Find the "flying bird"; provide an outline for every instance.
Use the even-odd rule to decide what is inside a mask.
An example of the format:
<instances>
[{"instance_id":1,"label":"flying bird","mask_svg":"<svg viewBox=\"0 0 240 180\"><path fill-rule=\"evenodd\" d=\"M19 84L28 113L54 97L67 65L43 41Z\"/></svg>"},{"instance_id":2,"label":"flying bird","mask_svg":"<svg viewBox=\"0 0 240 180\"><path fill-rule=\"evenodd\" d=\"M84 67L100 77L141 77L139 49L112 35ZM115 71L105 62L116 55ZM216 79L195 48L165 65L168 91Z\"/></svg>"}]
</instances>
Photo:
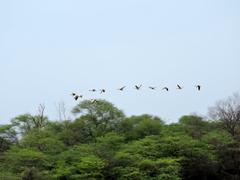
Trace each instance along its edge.
<instances>
[{"instance_id":1,"label":"flying bird","mask_svg":"<svg viewBox=\"0 0 240 180\"><path fill-rule=\"evenodd\" d=\"M105 93L107 91L104 89L100 89L100 94Z\"/></svg>"},{"instance_id":2,"label":"flying bird","mask_svg":"<svg viewBox=\"0 0 240 180\"><path fill-rule=\"evenodd\" d=\"M156 87L149 86L151 87L148 87L152 90L156 90Z\"/></svg>"},{"instance_id":3,"label":"flying bird","mask_svg":"<svg viewBox=\"0 0 240 180\"><path fill-rule=\"evenodd\" d=\"M200 91L201 89L201 85L196 85L197 90Z\"/></svg>"},{"instance_id":4,"label":"flying bird","mask_svg":"<svg viewBox=\"0 0 240 180\"><path fill-rule=\"evenodd\" d=\"M96 89L92 89L88 91L95 92L96 92Z\"/></svg>"},{"instance_id":5,"label":"flying bird","mask_svg":"<svg viewBox=\"0 0 240 180\"><path fill-rule=\"evenodd\" d=\"M74 98L76 101L80 98L84 97L81 95L75 95Z\"/></svg>"},{"instance_id":6,"label":"flying bird","mask_svg":"<svg viewBox=\"0 0 240 180\"><path fill-rule=\"evenodd\" d=\"M181 90L182 89L184 88L178 84L177 85L177 89Z\"/></svg>"},{"instance_id":7,"label":"flying bird","mask_svg":"<svg viewBox=\"0 0 240 180\"><path fill-rule=\"evenodd\" d=\"M169 91L169 88L167 87L165 87L161 90L164 90Z\"/></svg>"},{"instance_id":8,"label":"flying bird","mask_svg":"<svg viewBox=\"0 0 240 180\"><path fill-rule=\"evenodd\" d=\"M141 85L137 86L139 85L135 85L135 89L137 90L141 90L139 89L143 86Z\"/></svg>"},{"instance_id":9,"label":"flying bird","mask_svg":"<svg viewBox=\"0 0 240 180\"><path fill-rule=\"evenodd\" d=\"M83 95L78 95L78 94L74 92L72 93L71 94L76 101L80 98L83 98Z\"/></svg>"},{"instance_id":10,"label":"flying bird","mask_svg":"<svg viewBox=\"0 0 240 180\"><path fill-rule=\"evenodd\" d=\"M125 86L122 87L117 90L123 91L126 87L127 86Z\"/></svg>"}]
</instances>

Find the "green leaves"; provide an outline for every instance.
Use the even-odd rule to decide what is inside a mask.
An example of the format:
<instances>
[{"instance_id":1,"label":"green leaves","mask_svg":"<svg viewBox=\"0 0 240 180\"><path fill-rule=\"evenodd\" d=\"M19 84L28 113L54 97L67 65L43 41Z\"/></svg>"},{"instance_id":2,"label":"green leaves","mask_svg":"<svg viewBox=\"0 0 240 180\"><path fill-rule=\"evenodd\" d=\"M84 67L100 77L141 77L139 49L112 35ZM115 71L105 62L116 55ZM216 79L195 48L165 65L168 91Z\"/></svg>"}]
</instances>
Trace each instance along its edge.
<instances>
[{"instance_id":1,"label":"green leaves","mask_svg":"<svg viewBox=\"0 0 240 180\"><path fill-rule=\"evenodd\" d=\"M25 169L25 167L30 167L28 168L35 167L43 170L44 169L48 167L50 163L47 155L38 151L33 150L29 149L22 148L16 147L12 147L6 154L4 160L5 158L5 162L7 162L6 166L11 170L14 172L20 173L24 171Z\"/></svg>"},{"instance_id":2,"label":"green leaves","mask_svg":"<svg viewBox=\"0 0 240 180\"><path fill-rule=\"evenodd\" d=\"M104 135L104 134L118 129L119 123L123 120L125 116L123 112L115 107L114 105L104 100L98 100L98 101L94 103L86 100L86 101L81 102L80 104L73 108L72 112L77 115L77 114L81 114L80 119L84 119L85 123L85 129L86 127L89 131L89 132L93 138Z\"/></svg>"},{"instance_id":3,"label":"green leaves","mask_svg":"<svg viewBox=\"0 0 240 180\"><path fill-rule=\"evenodd\" d=\"M152 177L152 178L156 177L157 179L161 177L161 178L166 177L167 174L170 179L177 178L175 179L180 179L180 171L181 167L179 161L179 159L169 158L161 158L163 159L158 159L154 161L153 160L145 159L139 162L139 166L138 164L140 171L141 171L145 173L147 177ZM166 176L163 176L164 175Z\"/></svg>"},{"instance_id":4,"label":"green leaves","mask_svg":"<svg viewBox=\"0 0 240 180\"><path fill-rule=\"evenodd\" d=\"M161 134L162 127L163 125L163 121L157 117L155 117L148 115L143 115L141 116L133 116L129 118L127 118L120 123L119 131L123 134L124 134L127 140L134 140L143 138L147 136L153 135L157 135Z\"/></svg>"},{"instance_id":5,"label":"green leaves","mask_svg":"<svg viewBox=\"0 0 240 180\"><path fill-rule=\"evenodd\" d=\"M94 154L94 148L88 145L79 145L81 146L76 146L73 148L69 150L64 152L58 156L56 164L57 164L55 169L54 172L56 178L78 179L99 179L103 178L103 170L105 166L105 161L95 155Z\"/></svg>"},{"instance_id":6,"label":"green leaves","mask_svg":"<svg viewBox=\"0 0 240 180\"><path fill-rule=\"evenodd\" d=\"M44 116L40 116L40 115L33 116L29 114L25 114L18 116L11 120L12 124L15 128L18 133L20 133L20 135L25 135L29 132L34 129L40 129L46 126L48 122L48 118Z\"/></svg>"},{"instance_id":7,"label":"green leaves","mask_svg":"<svg viewBox=\"0 0 240 180\"><path fill-rule=\"evenodd\" d=\"M240 155L239 149L240 145L239 141L231 136L228 132L221 129L219 122L209 121L197 116L184 116L176 123L166 125L160 118L149 115L132 116L126 118L122 111L117 108L112 104L103 100L98 100L97 102L85 101L76 106L73 111L77 118L72 121L64 121L58 122L50 121L42 114L35 116L28 114L21 115L12 120L12 124L0 126L0 179L8 180L31 179L45 180L46 179L74 180L97 179L118 179L123 180L127 179L142 180L178 180L225 179L231 179L240 177L239 173Z\"/></svg>"},{"instance_id":8,"label":"green leaves","mask_svg":"<svg viewBox=\"0 0 240 180\"><path fill-rule=\"evenodd\" d=\"M0 153L3 152L4 152L10 148L11 144L16 143L17 141L17 136L16 132L13 128L13 125L9 124L11 125L0 125Z\"/></svg>"},{"instance_id":9,"label":"green leaves","mask_svg":"<svg viewBox=\"0 0 240 180\"><path fill-rule=\"evenodd\" d=\"M29 133L21 140L20 145L25 148L29 148L35 150L48 154L54 155L61 152L66 149L65 145L58 139L56 135L51 132L47 131L35 130L37 131L32 131Z\"/></svg>"}]
</instances>

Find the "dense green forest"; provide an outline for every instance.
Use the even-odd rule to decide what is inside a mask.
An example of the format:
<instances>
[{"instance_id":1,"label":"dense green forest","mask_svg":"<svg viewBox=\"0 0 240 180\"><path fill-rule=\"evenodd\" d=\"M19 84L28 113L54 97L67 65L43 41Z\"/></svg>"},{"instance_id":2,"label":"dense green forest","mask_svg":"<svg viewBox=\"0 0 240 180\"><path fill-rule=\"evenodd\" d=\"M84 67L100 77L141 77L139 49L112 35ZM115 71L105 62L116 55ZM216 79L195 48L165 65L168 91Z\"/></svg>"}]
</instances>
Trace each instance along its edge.
<instances>
[{"instance_id":1,"label":"dense green forest","mask_svg":"<svg viewBox=\"0 0 240 180\"><path fill-rule=\"evenodd\" d=\"M158 117L145 114L140 116L136 116L126 117L123 112L111 103L104 100L99 100L93 103L89 101L83 101L73 108L74 120L63 119L58 121L50 120L44 115L44 106L39 106L39 113L35 115L25 114L16 117L12 119L10 124L0 126L0 180L56 180L106 179L109 180L113 179L154 180L240 180L240 99L238 95L234 95L216 103L213 107L209 108L209 119L194 115L186 115L181 117L177 123L167 124Z\"/></svg>"}]
</instances>

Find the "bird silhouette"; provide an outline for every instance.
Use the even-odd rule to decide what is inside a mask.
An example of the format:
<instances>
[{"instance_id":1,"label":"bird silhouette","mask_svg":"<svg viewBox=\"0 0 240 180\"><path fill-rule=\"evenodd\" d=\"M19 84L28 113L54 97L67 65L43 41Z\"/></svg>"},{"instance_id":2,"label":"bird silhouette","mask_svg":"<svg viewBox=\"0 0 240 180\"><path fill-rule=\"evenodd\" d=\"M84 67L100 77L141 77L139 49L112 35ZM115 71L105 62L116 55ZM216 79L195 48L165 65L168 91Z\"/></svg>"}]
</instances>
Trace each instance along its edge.
<instances>
[{"instance_id":1,"label":"bird silhouette","mask_svg":"<svg viewBox=\"0 0 240 180\"><path fill-rule=\"evenodd\" d=\"M182 89L184 88L178 84L177 85L177 89L181 90Z\"/></svg>"},{"instance_id":2,"label":"bird silhouette","mask_svg":"<svg viewBox=\"0 0 240 180\"><path fill-rule=\"evenodd\" d=\"M96 92L96 89L92 89L88 91L95 92Z\"/></svg>"},{"instance_id":3,"label":"bird silhouette","mask_svg":"<svg viewBox=\"0 0 240 180\"><path fill-rule=\"evenodd\" d=\"M165 87L161 90L164 90L169 91L169 88L167 87Z\"/></svg>"},{"instance_id":4,"label":"bird silhouette","mask_svg":"<svg viewBox=\"0 0 240 180\"><path fill-rule=\"evenodd\" d=\"M107 91L104 89L100 89L100 94L105 93Z\"/></svg>"},{"instance_id":5,"label":"bird silhouette","mask_svg":"<svg viewBox=\"0 0 240 180\"><path fill-rule=\"evenodd\" d=\"M201 89L201 85L196 85L197 90L200 91Z\"/></svg>"},{"instance_id":6,"label":"bird silhouette","mask_svg":"<svg viewBox=\"0 0 240 180\"><path fill-rule=\"evenodd\" d=\"M126 87L127 86L125 86L122 87L117 90L123 91Z\"/></svg>"},{"instance_id":7,"label":"bird silhouette","mask_svg":"<svg viewBox=\"0 0 240 180\"><path fill-rule=\"evenodd\" d=\"M141 90L139 89L143 86L141 85L137 86L139 85L135 85L135 89L137 90Z\"/></svg>"},{"instance_id":8,"label":"bird silhouette","mask_svg":"<svg viewBox=\"0 0 240 180\"><path fill-rule=\"evenodd\" d=\"M149 86L151 87L148 87L152 90L156 90L156 87Z\"/></svg>"},{"instance_id":9,"label":"bird silhouette","mask_svg":"<svg viewBox=\"0 0 240 180\"><path fill-rule=\"evenodd\" d=\"M80 98L84 97L81 95L75 95L74 98L76 101Z\"/></svg>"}]
</instances>

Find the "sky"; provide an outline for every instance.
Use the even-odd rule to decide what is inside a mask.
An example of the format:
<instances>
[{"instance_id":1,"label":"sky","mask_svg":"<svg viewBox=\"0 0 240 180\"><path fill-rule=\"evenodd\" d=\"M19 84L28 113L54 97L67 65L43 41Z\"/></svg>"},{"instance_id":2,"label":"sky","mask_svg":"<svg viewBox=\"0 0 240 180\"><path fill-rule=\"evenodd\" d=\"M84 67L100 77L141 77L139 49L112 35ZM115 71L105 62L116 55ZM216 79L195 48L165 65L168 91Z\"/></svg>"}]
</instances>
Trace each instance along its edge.
<instances>
[{"instance_id":1,"label":"sky","mask_svg":"<svg viewBox=\"0 0 240 180\"><path fill-rule=\"evenodd\" d=\"M8 123L13 118L21 114L28 113L36 114L38 105L45 104L46 108L46 114L52 119L58 119L56 104L64 102L69 113L73 107L77 104L70 95L71 91L76 91L88 98L102 98L111 102L124 112L127 116L145 114L149 114L158 116L168 123L175 122L183 115L194 113L201 115L206 115L209 107L214 105L216 101L220 100L240 91L240 0L167 0L123 0L119 1L105 0L20 0L0 0L0 124ZM106 88L107 92L103 95L87 92L93 88ZM142 84L143 88L140 92L133 89L134 84ZM127 85L126 92L119 92L115 89ZM202 91L196 92L195 84L202 84ZM176 84L184 85L184 90L176 91ZM158 86L158 91L150 91L147 86ZM160 89L167 85L171 91L165 92Z\"/></svg>"}]
</instances>

